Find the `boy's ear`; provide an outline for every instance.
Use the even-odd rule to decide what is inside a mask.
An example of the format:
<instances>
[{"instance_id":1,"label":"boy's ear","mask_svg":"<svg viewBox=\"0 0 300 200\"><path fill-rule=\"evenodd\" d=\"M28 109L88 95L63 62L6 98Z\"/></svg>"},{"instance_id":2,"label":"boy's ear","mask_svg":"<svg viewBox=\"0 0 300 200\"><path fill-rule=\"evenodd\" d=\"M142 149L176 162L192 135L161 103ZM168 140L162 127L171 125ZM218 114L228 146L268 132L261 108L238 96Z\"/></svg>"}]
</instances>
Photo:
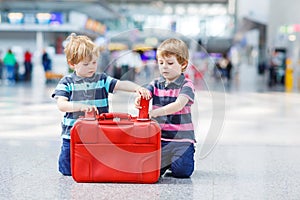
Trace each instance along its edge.
<instances>
[{"instance_id":1,"label":"boy's ear","mask_svg":"<svg viewBox=\"0 0 300 200\"><path fill-rule=\"evenodd\" d=\"M182 68L186 68L188 63L188 61L184 61L182 65Z\"/></svg>"},{"instance_id":2,"label":"boy's ear","mask_svg":"<svg viewBox=\"0 0 300 200\"><path fill-rule=\"evenodd\" d=\"M74 64L73 64L69 62L68 63L70 68L73 69L75 68Z\"/></svg>"},{"instance_id":3,"label":"boy's ear","mask_svg":"<svg viewBox=\"0 0 300 200\"><path fill-rule=\"evenodd\" d=\"M184 61L182 65L181 66L182 71L183 73L186 69L188 64L188 61Z\"/></svg>"}]
</instances>

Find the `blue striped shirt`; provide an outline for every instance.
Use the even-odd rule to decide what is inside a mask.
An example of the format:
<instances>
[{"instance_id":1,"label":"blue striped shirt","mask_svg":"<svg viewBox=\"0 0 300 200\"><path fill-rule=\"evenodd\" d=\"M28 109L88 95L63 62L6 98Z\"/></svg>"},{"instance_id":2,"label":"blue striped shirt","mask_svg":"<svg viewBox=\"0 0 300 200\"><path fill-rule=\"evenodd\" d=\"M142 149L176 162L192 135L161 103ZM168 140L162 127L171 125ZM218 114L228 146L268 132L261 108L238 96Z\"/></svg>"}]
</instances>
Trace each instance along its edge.
<instances>
[{"instance_id":1,"label":"blue striped shirt","mask_svg":"<svg viewBox=\"0 0 300 200\"><path fill-rule=\"evenodd\" d=\"M86 78L80 77L73 73L62 78L56 87L52 95L53 98L60 96L65 97L71 102L75 103L79 103L91 105L95 105L100 113L105 113L109 112L108 94L113 92L116 84L118 80L108 76L104 73L98 74L94 74L94 76ZM66 112L63 118L62 123L62 138L70 139L70 130L79 116L83 116L85 114L82 112Z\"/></svg>"}]
</instances>

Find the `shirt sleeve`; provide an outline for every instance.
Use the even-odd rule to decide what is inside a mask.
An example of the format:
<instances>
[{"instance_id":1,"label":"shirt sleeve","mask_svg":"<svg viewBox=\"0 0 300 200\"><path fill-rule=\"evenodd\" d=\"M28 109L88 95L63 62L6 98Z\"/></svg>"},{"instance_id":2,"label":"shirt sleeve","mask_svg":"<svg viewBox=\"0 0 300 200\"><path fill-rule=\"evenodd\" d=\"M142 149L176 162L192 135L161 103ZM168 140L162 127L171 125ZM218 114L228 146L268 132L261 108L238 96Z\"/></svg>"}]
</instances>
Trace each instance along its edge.
<instances>
[{"instance_id":1,"label":"shirt sleeve","mask_svg":"<svg viewBox=\"0 0 300 200\"><path fill-rule=\"evenodd\" d=\"M147 85L144 87L146 88L150 91L151 95L152 96L153 96L154 90L155 85L154 87L155 83L155 81L153 81L151 82Z\"/></svg>"},{"instance_id":2,"label":"shirt sleeve","mask_svg":"<svg viewBox=\"0 0 300 200\"><path fill-rule=\"evenodd\" d=\"M70 82L69 84L66 78L64 78L59 81L61 82L59 82L51 96L53 98L55 98L59 96L66 97L68 100L69 102L71 94Z\"/></svg>"},{"instance_id":3,"label":"shirt sleeve","mask_svg":"<svg viewBox=\"0 0 300 200\"><path fill-rule=\"evenodd\" d=\"M112 77L107 75L104 73L103 72L102 77L105 81L105 87L107 92L109 93L113 93L115 87L118 80Z\"/></svg>"},{"instance_id":4,"label":"shirt sleeve","mask_svg":"<svg viewBox=\"0 0 300 200\"><path fill-rule=\"evenodd\" d=\"M188 98L191 103L195 102L194 101L195 91L194 86L192 82L193 81L186 81L183 85L181 90L179 94L180 95L182 95Z\"/></svg>"}]
</instances>

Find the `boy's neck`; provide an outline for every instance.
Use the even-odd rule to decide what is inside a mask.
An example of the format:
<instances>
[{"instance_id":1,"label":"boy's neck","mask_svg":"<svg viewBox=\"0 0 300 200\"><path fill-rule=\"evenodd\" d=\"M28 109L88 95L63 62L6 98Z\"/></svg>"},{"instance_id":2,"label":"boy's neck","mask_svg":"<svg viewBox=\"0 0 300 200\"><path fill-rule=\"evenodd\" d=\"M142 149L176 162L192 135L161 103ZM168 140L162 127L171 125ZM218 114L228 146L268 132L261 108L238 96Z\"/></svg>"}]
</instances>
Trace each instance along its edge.
<instances>
[{"instance_id":1,"label":"boy's neck","mask_svg":"<svg viewBox=\"0 0 300 200\"><path fill-rule=\"evenodd\" d=\"M178 76L172 80L171 81L166 79L164 80L166 81L165 84L166 86L173 82L174 82L182 75L180 75Z\"/></svg>"}]
</instances>

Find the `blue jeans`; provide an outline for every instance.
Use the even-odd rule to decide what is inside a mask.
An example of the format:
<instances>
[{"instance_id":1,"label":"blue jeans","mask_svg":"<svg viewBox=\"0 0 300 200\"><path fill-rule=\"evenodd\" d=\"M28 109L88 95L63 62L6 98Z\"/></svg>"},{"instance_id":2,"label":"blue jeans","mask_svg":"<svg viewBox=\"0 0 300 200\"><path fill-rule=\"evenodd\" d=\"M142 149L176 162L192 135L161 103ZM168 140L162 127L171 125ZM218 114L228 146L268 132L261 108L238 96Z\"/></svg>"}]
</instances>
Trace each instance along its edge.
<instances>
[{"instance_id":1,"label":"blue jeans","mask_svg":"<svg viewBox=\"0 0 300 200\"><path fill-rule=\"evenodd\" d=\"M15 82L14 71L14 66L12 65L6 65L7 80L11 82Z\"/></svg>"},{"instance_id":2,"label":"blue jeans","mask_svg":"<svg viewBox=\"0 0 300 200\"><path fill-rule=\"evenodd\" d=\"M195 150L194 145L193 143L185 142L170 142L162 141L161 144L162 144L161 167L160 174L161 176L165 173L168 168L172 171L172 176L176 177L177 178L187 178L191 176L194 170L194 156Z\"/></svg>"},{"instance_id":3,"label":"blue jeans","mask_svg":"<svg viewBox=\"0 0 300 200\"><path fill-rule=\"evenodd\" d=\"M63 175L67 176L71 176L70 156L70 140L68 139L63 139L62 142L61 151L59 157L58 166L59 164L59 170Z\"/></svg>"}]
</instances>

